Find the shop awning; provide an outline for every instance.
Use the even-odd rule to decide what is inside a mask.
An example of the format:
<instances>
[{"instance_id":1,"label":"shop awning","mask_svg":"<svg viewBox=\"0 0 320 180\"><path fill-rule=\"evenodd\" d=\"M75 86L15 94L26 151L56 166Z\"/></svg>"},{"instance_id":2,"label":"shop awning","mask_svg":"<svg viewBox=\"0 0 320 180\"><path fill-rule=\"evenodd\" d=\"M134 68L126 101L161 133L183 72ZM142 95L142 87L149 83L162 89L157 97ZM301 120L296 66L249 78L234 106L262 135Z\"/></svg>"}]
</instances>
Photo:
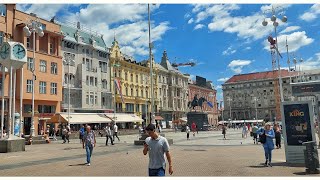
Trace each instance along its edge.
<instances>
[{"instance_id":1,"label":"shop awning","mask_svg":"<svg viewBox=\"0 0 320 180\"><path fill-rule=\"evenodd\" d=\"M115 113L115 117L116 117L114 121L117 123L134 122L143 122L144 120L138 116L134 114L119 113ZM112 113L104 113L108 118L113 119L114 119L114 114Z\"/></svg>"},{"instance_id":2,"label":"shop awning","mask_svg":"<svg viewBox=\"0 0 320 180\"><path fill-rule=\"evenodd\" d=\"M112 120L103 114L97 113L71 113L70 116L70 124L81 124L98 123L110 123ZM68 114L66 113L56 113L51 119L47 120L47 124L50 123L68 123Z\"/></svg>"},{"instance_id":3,"label":"shop awning","mask_svg":"<svg viewBox=\"0 0 320 180\"><path fill-rule=\"evenodd\" d=\"M178 123L182 124L187 123L187 117L183 117L179 119L173 121L173 123Z\"/></svg>"},{"instance_id":4,"label":"shop awning","mask_svg":"<svg viewBox=\"0 0 320 180\"><path fill-rule=\"evenodd\" d=\"M160 116L155 116L155 120L165 120Z\"/></svg>"}]
</instances>

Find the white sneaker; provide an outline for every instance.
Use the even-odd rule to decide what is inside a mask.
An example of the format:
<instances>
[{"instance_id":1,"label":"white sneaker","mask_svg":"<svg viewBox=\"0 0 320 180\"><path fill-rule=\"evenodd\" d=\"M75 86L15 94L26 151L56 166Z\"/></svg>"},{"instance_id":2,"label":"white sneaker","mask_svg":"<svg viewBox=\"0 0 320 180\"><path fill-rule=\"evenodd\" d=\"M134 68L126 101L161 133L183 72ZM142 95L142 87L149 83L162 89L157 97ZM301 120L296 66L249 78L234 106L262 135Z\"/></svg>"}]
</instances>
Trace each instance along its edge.
<instances>
[{"instance_id":1,"label":"white sneaker","mask_svg":"<svg viewBox=\"0 0 320 180\"><path fill-rule=\"evenodd\" d=\"M87 166L90 166L90 163L87 163Z\"/></svg>"}]
</instances>

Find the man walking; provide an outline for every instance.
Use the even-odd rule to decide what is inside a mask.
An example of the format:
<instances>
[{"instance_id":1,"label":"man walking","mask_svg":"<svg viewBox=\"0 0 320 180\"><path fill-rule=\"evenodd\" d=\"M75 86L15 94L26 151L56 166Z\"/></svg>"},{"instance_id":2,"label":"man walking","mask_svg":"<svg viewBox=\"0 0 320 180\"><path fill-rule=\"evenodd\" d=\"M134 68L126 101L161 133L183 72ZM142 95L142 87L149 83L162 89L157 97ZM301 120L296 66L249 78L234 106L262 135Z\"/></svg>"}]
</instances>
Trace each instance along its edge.
<instances>
[{"instance_id":1,"label":"man walking","mask_svg":"<svg viewBox=\"0 0 320 180\"><path fill-rule=\"evenodd\" d=\"M95 148L96 142L95 135L93 131L92 131L90 126L87 126L86 128L86 132L84 134L82 143L83 145L83 149L86 148L87 163L85 164L88 166L90 166L90 160L92 155L93 149L94 146Z\"/></svg>"},{"instance_id":2,"label":"man walking","mask_svg":"<svg viewBox=\"0 0 320 180\"><path fill-rule=\"evenodd\" d=\"M191 126L193 132L193 136L195 136L196 126L195 122L193 122Z\"/></svg>"},{"instance_id":3,"label":"man walking","mask_svg":"<svg viewBox=\"0 0 320 180\"><path fill-rule=\"evenodd\" d=\"M118 134L118 125L117 127L116 123L114 123L113 130L114 131L113 135L113 139L114 141L116 136L118 140L119 142L120 140L117 134Z\"/></svg>"},{"instance_id":4,"label":"man walking","mask_svg":"<svg viewBox=\"0 0 320 180\"><path fill-rule=\"evenodd\" d=\"M169 165L169 174L172 175L173 171L171 159L171 156L169 152L169 146L168 142L166 138L159 135L155 130L156 129L155 125L151 124L149 124L146 128L146 132L150 137L146 138L144 145L143 154L146 155L149 151L149 176L165 176L166 163L165 159L165 155L166 155Z\"/></svg>"},{"instance_id":5,"label":"man walking","mask_svg":"<svg viewBox=\"0 0 320 180\"><path fill-rule=\"evenodd\" d=\"M111 128L109 127L112 125L108 125L105 127L106 137L106 146L108 146L108 140L110 139L112 145L114 145L113 141L112 136Z\"/></svg>"},{"instance_id":6,"label":"man walking","mask_svg":"<svg viewBox=\"0 0 320 180\"><path fill-rule=\"evenodd\" d=\"M253 136L254 144L258 144L258 136L257 132L259 129L257 125L255 123L253 127L252 126L252 130Z\"/></svg>"}]
</instances>

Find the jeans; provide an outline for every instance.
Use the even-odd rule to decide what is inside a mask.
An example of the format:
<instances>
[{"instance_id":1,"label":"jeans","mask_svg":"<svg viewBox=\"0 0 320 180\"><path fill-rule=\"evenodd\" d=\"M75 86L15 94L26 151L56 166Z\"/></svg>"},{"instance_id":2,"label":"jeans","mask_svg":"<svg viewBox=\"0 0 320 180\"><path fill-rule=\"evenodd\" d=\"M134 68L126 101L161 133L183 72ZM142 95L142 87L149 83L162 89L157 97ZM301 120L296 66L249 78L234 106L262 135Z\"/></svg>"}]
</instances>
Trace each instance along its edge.
<instances>
[{"instance_id":1,"label":"jeans","mask_svg":"<svg viewBox=\"0 0 320 180\"><path fill-rule=\"evenodd\" d=\"M106 135L106 145L108 145L108 144L109 137L112 145L114 144L113 141L113 140L111 135Z\"/></svg>"},{"instance_id":2,"label":"jeans","mask_svg":"<svg viewBox=\"0 0 320 180\"><path fill-rule=\"evenodd\" d=\"M267 161L271 162L272 154L272 149L271 149L268 147L264 147L265 155L266 162Z\"/></svg>"},{"instance_id":3,"label":"jeans","mask_svg":"<svg viewBox=\"0 0 320 180\"><path fill-rule=\"evenodd\" d=\"M165 170L163 168L155 169L150 169L149 167L149 176L165 176Z\"/></svg>"},{"instance_id":4,"label":"jeans","mask_svg":"<svg viewBox=\"0 0 320 180\"><path fill-rule=\"evenodd\" d=\"M276 147L281 148L281 136L277 136L275 137L276 141Z\"/></svg>"},{"instance_id":5,"label":"jeans","mask_svg":"<svg viewBox=\"0 0 320 180\"><path fill-rule=\"evenodd\" d=\"M91 144L87 145L85 145L86 150L87 162L88 163L90 163L90 159L93 151L93 145Z\"/></svg>"},{"instance_id":6,"label":"jeans","mask_svg":"<svg viewBox=\"0 0 320 180\"><path fill-rule=\"evenodd\" d=\"M114 132L113 137L113 139L114 141L116 136L119 142L120 141L119 136L118 138L117 132Z\"/></svg>"}]
</instances>

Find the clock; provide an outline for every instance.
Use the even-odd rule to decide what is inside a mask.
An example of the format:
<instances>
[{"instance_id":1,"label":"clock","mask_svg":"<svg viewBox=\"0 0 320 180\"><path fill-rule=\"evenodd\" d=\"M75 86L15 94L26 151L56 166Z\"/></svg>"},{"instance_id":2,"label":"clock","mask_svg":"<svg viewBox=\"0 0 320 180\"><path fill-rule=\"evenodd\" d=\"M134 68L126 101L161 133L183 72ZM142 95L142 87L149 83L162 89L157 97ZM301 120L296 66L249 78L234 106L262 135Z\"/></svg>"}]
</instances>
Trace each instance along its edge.
<instances>
[{"instance_id":1,"label":"clock","mask_svg":"<svg viewBox=\"0 0 320 180\"><path fill-rule=\"evenodd\" d=\"M4 43L3 44L0 50L0 57L3 59L5 59L9 56L10 52L10 46L8 44Z\"/></svg>"},{"instance_id":2,"label":"clock","mask_svg":"<svg viewBox=\"0 0 320 180\"><path fill-rule=\"evenodd\" d=\"M15 58L19 59L19 60L24 58L26 55L26 51L24 47L25 46L23 46L20 44L15 44L12 49L13 55Z\"/></svg>"}]
</instances>

